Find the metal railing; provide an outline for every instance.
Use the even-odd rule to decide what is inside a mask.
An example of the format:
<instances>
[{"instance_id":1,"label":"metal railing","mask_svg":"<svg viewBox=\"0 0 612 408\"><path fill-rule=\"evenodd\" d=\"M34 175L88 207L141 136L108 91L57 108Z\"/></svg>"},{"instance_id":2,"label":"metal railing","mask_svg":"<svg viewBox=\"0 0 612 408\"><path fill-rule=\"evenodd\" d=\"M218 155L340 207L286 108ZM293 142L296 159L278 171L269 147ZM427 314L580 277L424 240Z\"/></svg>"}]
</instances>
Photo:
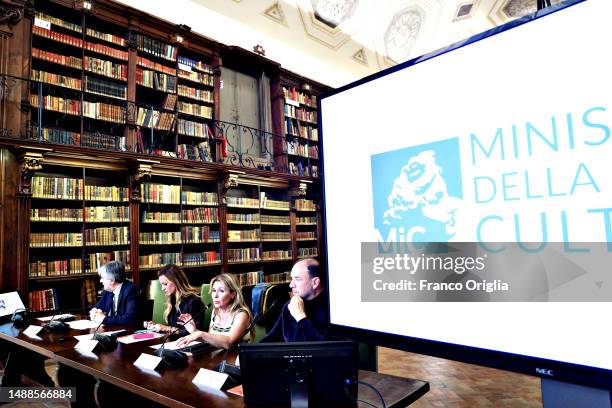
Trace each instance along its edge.
<instances>
[{"instance_id":1,"label":"metal railing","mask_svg":"<svg viewBox=\"0 0 612 408\"><path fill-rule=\"evenodd\" d=\"M0 75L0 137L26 139L48 144L79 146L110 151L133 152L153 156L164 156L193 161L216 163L288 174L311 175L318 170L318 148L312 153L308 147L313 145L295 136L283 136L240 124L210 119L157 105L136 103L108 96L88 93L83 89L77 89L35 80ZM20 121L10 120L16 116L26 117ZM300 143L304 144L302 149L294 148Z\"/></svg>"}]
</instances>

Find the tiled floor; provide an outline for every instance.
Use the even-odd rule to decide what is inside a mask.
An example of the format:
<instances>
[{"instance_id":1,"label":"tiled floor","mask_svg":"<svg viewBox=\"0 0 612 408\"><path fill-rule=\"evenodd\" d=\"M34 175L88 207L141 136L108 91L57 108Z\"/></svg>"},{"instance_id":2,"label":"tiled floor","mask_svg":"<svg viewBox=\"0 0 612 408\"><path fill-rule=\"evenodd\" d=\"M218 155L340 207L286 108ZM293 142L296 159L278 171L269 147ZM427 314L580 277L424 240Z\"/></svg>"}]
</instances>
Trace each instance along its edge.
<instances>
[{"instance_id":1,"label":"tiled floor","mask_svg":"<svg viewBox=\"0 0 612 408\"><path fill-rule=\"evenodd\" d=\"M430 391L411 406L416 408L443 407L505 407L520 408L525 407L534 408L542 406L540 384L540 378L510 372L462 363L401 351L378 347L379 372L429 381L430 385Z\"/></svg>"}]
</instances>

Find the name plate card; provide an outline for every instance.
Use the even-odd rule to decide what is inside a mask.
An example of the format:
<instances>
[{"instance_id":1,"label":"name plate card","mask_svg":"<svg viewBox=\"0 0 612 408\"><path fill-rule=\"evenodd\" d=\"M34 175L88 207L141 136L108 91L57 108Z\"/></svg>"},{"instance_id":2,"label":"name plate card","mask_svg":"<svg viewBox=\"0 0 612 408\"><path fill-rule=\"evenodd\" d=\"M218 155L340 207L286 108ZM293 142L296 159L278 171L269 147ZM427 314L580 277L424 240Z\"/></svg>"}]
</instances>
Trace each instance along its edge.
<instances>
[{"instance_id":1,"label":"name plate card","mask_svg":"<svg viewBox=\"0 0 612 408\"><path fill-rule=\"evenodd\" d=\"M160 357L144 353L143 352L133 364L138 367L149 370L155 370L162 360L162 358Z\"/></svg>"},{"instance_id":2,"label":"name plate card","mask_svg":"<svg viewBox=\"0 0 612 408\"><path fill-rule=\"evenodd\" d=\"M198 372L192 381L195 385L202 385L213 388L217 389L221 389L227 378L228 374L218 372L202 368L200 368Z\"/></svg>"},{"instance_id":3,"label":"name plate card","mask_svg":"<svg viewBox=\"0 0 612 408\"><path fill-rule=\"evenodd\" d=\"M75 349L85 352L91 352L95 349L98 344L98 340L86 339L82 339L75 345Z\"/></svg>"},{"instance_id":4,"label":"name plate card","mask_svg":"<svg viewBox=\"0 0 612 408\"><path fill-rule=\"evenodd\" d=\"M24 329L23 334L29 337L36 337L37 335L43 328L42 326L32 325L31 325Z\"/></svg>"}]
</instances>

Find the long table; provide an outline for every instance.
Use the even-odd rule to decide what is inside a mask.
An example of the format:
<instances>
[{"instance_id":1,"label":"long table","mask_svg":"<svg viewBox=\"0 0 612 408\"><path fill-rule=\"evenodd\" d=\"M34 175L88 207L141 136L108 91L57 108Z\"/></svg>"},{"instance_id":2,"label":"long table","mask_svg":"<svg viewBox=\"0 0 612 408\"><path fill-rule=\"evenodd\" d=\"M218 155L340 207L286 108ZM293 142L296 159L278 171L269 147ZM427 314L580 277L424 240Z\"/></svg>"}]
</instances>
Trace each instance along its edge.
<instances>
[{"instance_id":1,"label":"long table","mask_svg":"<svg viewBox=\"0 0 612 408\"><path fill-rule=\"evenodd\" d=\"M207 387L195 385L192 380L200 368L214 369L224 358L231 363L235 361L237 352L220 350L189 357L187 366L182 369L158 368L154 371L142 369L132 364L142 352L152 354L154 350L148 346L161 343L160 338L129 344L119 344L115 350L89 353L73 349L77 342L74 336L93 332L93 330L72 330L63 334L41 332L38 339L26 336L10 324L0 325L0 342L6 342L42 356L55 359L62 365L156 403L171 407L205 406L210 407L245 407L244 402L241 396ZM375 386L382 394L388 407L404 407L415 401L429 390L428 382L359 370L359 379ZM368 387L358 386L358 398L379 405L378 397ZM95 391L102 394L94 396L98 402L107 398L98 386ZM117 330L115 326L100 330ZM369 406L359 402L358 406Z\"/></svg>"}]
</instances>

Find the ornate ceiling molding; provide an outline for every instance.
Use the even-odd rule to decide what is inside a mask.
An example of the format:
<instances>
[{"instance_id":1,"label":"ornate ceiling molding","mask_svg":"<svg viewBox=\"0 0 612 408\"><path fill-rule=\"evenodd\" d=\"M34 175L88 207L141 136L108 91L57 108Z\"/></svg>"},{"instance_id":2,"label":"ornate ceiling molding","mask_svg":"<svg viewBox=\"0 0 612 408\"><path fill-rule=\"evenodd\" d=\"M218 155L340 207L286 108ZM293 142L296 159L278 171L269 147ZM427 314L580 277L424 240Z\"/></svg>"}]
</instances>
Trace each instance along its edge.
<instances>
[{"instance_id":1,"label":"ornate ceiling molding","mask_svg":"<svg viewBox=\"0 0 612 408\"><path fill-rule=\"evenodd\" d=\"M276 22L287 27L289 27L288 23L287 23L284 11L280 3L276 1L276 3L267 8L262 14L267 17Z\"/></svg>"},{"instance_id":2,"label":"ornate ceiling molding","mask_svg":"<svg viewBox=\"0 0 612 408\"><path fill-rule=\"evenodd\" d=\"M352 55L352 58L356 61L362 64L367 66L368 64L367 56L365 50L365 48L362 48Z\"/></svg>"},{"instance_id":3,"label":"ornate ceiling molding","mask_svg":"<svg viewBox=\"0 0 612 408\"><path fill-rule=\"evenodd\" d=\"M342 46L351 39L351 35L355 32L358 9L359 4L357 0L341 0L338 2L333 2L329 0L297 0L297 10L307 36L313 40L329 48L336 50ZM350 8L350 13L341 8L334 12L333 4L347 4ZM324 16L337 22L336 26L333 22L323 20ZM314 7L322 14L318 15Z\"/></svg>"}]
</instances>

